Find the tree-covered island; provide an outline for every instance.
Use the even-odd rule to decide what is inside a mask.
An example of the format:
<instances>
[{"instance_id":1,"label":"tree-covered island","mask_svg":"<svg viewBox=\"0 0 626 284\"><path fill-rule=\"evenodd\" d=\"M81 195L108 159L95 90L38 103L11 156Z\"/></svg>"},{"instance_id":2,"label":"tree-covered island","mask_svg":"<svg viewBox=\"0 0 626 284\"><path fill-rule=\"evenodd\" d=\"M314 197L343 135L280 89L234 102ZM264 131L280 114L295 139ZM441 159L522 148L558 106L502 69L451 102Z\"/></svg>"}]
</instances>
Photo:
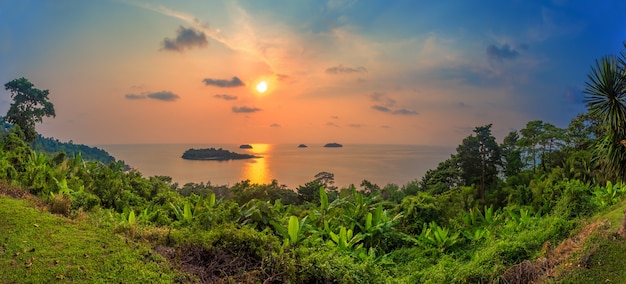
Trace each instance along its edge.
<instances>
[{"instance_id":1,"label":"tree-covered island","mask_svg":"<svg viewBox=\"0 0 626 284\"><path fill-rule=\"evenodd\" d=\"M213 148L199 149L193 149L193 148L185 151L182 156L183 159L194 160L215 160L219 161L232 160L244 159L257 158L261 157L248 154L242 154L229 151L221 148L217 149Z\"/></svg>"}]
</instances>

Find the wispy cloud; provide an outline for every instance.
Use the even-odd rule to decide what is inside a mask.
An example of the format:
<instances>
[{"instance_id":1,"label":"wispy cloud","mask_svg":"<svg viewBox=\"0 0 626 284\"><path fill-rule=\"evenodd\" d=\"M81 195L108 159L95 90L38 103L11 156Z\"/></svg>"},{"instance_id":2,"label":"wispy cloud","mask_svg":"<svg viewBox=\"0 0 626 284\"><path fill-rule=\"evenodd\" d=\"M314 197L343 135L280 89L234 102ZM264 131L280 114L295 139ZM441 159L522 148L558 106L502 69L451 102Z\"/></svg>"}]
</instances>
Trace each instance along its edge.
<instances>
[{"instance_id":1,"label":"wispy cloud","mask_svg":"<svg viewBox=\"0 0 626 284\"><path fill-rule=\"evenodd\" d=\"M341 65L336 66L330 67L325 70L326 73L333 74L342 74L361 73L366 73L367 69L366 68L362 66L356 67L348 67Z\"/></svg>"},{"instance_id":2,"label":"wispy cloud","mask_svg":"<svg viewBox=\"0 0 626 284\"><path fill-rule=\"evenodd\" d=\"M488 58L500 61L507 59L511 60L516 58L519 54L520 53L516 50L511 48L509 44L505 44L500 47L500 48L494 45L487 46L486 53L488 57Z\"/></svg>"},{"instance_id":3,"label":"wispy cloud","mask_svg":"<svg viewBox=\"0 0 626 284\"><path fill-rule=\"evenodd\" d=\"M214 86L227 88L232 87L236 87L245 86L245 85L239 78L235 76L231 80L217 79L206 78L202 81L207 85L211 85Z\"/></svg>"},{"instance_id":4,"label":"wispy cloud","mask_svg":"<svg viewBox=\"0 0 626 284\"><path fill-rule=\"evenodd\" d=\"M419 113L413 110L405 109L397 109L392 111L392 114L403 115L418 115Z\"/></svg>"},{"instance_id":5,"label":"wispy cloud","mask_svg":"<svg viewBox=\"0 0 626 284\"><path fill-rule=\"evenodd\" d=\"M349 126L347 127L356 128L361 128L366 126L363 124L352 123L347 125Z\"/></svg>"},{"instance_id":6,"label":"wispy cloud","mask_svg":"<svg viewBox=\"0 0 626 284\"><path fill-rule=\"evenodd\" d=\"M395 105L396 103L397 102L393 99L387 96L383 93L378 92L374 92L370 97L374 102L376 102L380 103L385 106L390 107Z\"/></svg>"},{"instance_id":7,"label":"wispy cloud","mask_svg":"<svg viewBox=\"0 0 626 284\"><path fill-rule=\"evenodd\" d=\"M397 106L397 101L394 99L384 94L385 93L375 92L370 96L371 100L375 102L376 104L372 106L372 109L376 110L380 112L388 113L398 115L417 115L418 113L417 111L406 108L400 107Z\"/></svg>"},{"instance_id":8,"label":"wispy cloud","mask_svg":"<svg viewBox=\"0 0 626 284\"><path fill-rule=\"evenodd\" d=\"M125 97L126 99L133 100L145 99L146 97L145 95L139 94L126 94Z\"/></svg>"},{"instance_id":9,"label":"wispy cloud","mask_svg":"<svg viewBox=\"0 0 626 284\"><path fill-rule=\"evenodd\" d=\"M392 112L390 111L392 110L387 107L380 105L376 105L372 106L373 109L378 111L385 112Z\"/></svg>"},{"instance_id":10,"label":"wispy cloud","mask_svg":"<svg viewBox=\"0 0 626 284\"><path fill-rule=\"evenodd\" d=\"M237 100L238 98L237 96L225 94L216 94L212 97L225 100L229 101L233 100Z\"/></svg>"},{"instance_id":11,"label":"wispy cloud","mask_svg":"<svg viewBox=\"0 0 626 284\"><path fill-rule=\"evenodd\" d=\"M273 128L277 127L281 127L281 125L277 123L273 123L269 126L271 127L275 127Z\"/></svg>"},{"instance_id":12,"label":"wispy cloud","mask_svg":"<svg viewBox=\"0 0 626 284\"><path fill-rule=\"evenodd\" d=\"M181 52L187 49L195 47L203 47L208 45L208 41L204 32L198 31L191 28L186 28L180 25L177 31L177 35L175 39L165 38L162 42L162 50L176 51Z\"/></svg>"},{"instance_id":13,"label":"wispy cloud","mask_svg":"<svg viewBox=\"0 0 626 284\"><path fill-rule=\"evenodd\" d=\"M239 107L233 106L232 108L232 112L235 113L252 113L256 112L261 111L261 109L256 107L251 107L245 106Z\"/></svg>"},{"instance_id":14,"label":"wispy cloud","mask_svg":"<svg viewBox=\"0 0 626 284\"><path fill-rule=\"evenodd\" d=\"M138 94L126 94L125 97L127 99L132 100L151 99L170 102L174 101L180 98L180 96L168 91L161 91L159 92L146 93Z\"/></svg>"}]
</instances>

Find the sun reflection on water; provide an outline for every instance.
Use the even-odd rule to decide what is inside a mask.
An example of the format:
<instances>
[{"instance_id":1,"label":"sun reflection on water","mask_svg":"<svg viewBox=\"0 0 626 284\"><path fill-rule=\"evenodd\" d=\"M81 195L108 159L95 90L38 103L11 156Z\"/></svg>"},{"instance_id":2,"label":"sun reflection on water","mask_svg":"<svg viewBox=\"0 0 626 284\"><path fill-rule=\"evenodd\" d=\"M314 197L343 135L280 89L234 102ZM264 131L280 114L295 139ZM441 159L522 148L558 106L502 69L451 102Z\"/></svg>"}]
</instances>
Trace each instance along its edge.
<instances>
[{"instance_id":1,"label":"sun reflection on water","mask_svg":"<svg viewBox=\"0 0 626 284\"><path fill-rule=\"evenodd\" d=\"M271 177L269 169L268 159L271 149L271 144L251 144L252 149L247 149L247 152L257 156L263 156L260 158L250 159L245 165L242 170L242 180L248 179L251 183L266 184L271 182Z\"/></svg>"}]
</instances>

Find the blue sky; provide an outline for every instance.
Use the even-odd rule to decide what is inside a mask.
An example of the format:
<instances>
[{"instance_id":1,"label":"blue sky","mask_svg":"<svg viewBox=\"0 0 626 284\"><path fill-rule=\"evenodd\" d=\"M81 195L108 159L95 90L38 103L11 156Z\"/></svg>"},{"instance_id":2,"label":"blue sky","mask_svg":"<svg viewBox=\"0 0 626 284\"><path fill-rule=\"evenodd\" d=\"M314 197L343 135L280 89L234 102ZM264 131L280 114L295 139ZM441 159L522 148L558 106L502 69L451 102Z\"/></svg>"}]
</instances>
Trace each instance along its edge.
<instances>
[{"instance_id":1,"label":"blue sky","mask_svg":"<svg viewBox=\"0 0 626 284\"><path fill-rule=\"evenodd\" d=\"M39 88L49 89L58 117L45 120L37 129L44 135L87 144L220 142L241 143L321 143L332 141L351 143L435 144L456 145L476 126L493 123L493 132L500 139L511 130L520 129L530 120L543 120L564 128L576 114L584 111L582 90L590 67L597 58L621 51L626 37L626 1L441 1L429 3L408 0L388 1L329 0L325 1L96 1L9 1L0 2L0 79L3 83L25 76ZM5 113L11 101L7 92L0 90L0 113ZM268 92L260 93L254 88L263 80L268 84Z\"/></svg>"}]
</instances>

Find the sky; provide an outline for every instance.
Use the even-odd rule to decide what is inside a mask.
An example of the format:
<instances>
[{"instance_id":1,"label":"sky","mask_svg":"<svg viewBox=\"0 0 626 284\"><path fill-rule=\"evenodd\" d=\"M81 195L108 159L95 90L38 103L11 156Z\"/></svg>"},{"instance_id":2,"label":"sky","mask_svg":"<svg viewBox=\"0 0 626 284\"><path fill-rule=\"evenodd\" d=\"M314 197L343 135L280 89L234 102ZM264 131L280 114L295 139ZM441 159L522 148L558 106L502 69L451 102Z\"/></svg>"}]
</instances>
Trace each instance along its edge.
<instances>
[{"instance_id":1,"label":"sky","mask_svg":"<svg viewBox=\"0 0 626 284\"><path fill-rule=\"evenodd\" d=\"M227 1L1 0L0 5L0 82L5 83L20 77L28 78L38 89L48 89L56 111L56 118L46 118L36 129L42 135L91 145L161 143L338 143L457 145L478 126L493 124L492 130L499 142L509 131L522 129L529 120L542 120L564 128L577 113L585 112L583 89L587 76L596 59L622 51L626 35L626 1L512 0L487 1L341 0L253 0ZM10 93L0 89L0 114L5 114L11 102ZM264 81L268 89L262 93L256 89Z\"/></svg>"}]
</instances>

